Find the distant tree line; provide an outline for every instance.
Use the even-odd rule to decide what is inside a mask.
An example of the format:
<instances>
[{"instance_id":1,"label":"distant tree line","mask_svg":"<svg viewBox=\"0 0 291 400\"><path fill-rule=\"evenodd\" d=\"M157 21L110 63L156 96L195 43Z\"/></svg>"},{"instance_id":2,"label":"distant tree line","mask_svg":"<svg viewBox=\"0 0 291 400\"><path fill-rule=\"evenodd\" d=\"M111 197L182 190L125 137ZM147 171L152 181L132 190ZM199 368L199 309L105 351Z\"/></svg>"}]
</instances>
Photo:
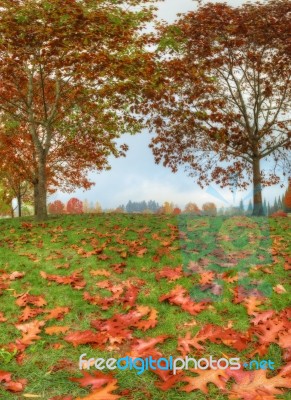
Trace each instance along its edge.
<instances>
[{"instance_id":1,"label":"distant tree line","mask_svg":"<svg viewBox=\"0 0 291 400\"><path fill-rule=\"evenodd\" d=\"M73 197L65 204L61 201L60 200L56 200L48 205L48 210L49 214L71 214L94 213L101 213L102 209L99 203L98 202L94 203L92 202L90 203L86 200L82 201L77 198Z\"/></svg>"},{"instance_id":2,"label":"distant tree line","mask_svg":"<svg viewBox=\"0 0 291 400\"><path fill-rule=\"evenodd\" d=\"M221 207L217 209L216 205L212 202L207 202L203 204L201 208L194 202L187 203L183 210L172 202L165 201L162 206L157 202L153 200L145 201L135 201L129 200L126 205L121 205L116 208L106 209L102 210L100 203L86 200L82 201L73 196L66 204L60 200L56 200L48 204L48 210L50 214L71 214L94 213L108 212L123 213L139 213L172 214L177 215L183 213L189 214L214 216L253 215L253 204L251 199L246 206L242 199L238 206ZM278 213L291 213L291 179L288 187L283 195L275 198L273 204L264 200L263 205L264 215L269 216ZM8 202L1 191L0 185L0 216L14 216L15 212L11 206L11 198ZM27 201L23 206L22 214L25 216L29 215L33 215L33 208L31 204L31 196L27 195Z\"/></svg>"},{"instance_id":3,"label":"distant tree line","mask_svg":"<svg viewBox=\"0 0 291 400\"><path fill-rule=\"evenodd\" d=\"M264 216L270 216L274 214L279 212L290 213L291 211L291 185L290 182L287 191L281 196L275 197L273 204L268 201L264 200L263 205ZM218 209L218 215L252 215L253 211L253 204L251 200L250 200L246 208L242 199L239 206L235 207L231 206L232 207L222 207Z\"/></svg>"},{"instance_id":4,"label":"distant tree line","mask_svg":"<svg viewBox=\"0 0 291 400\"><path fill-rule=\"evenodd\" d=\"M128 213L141 212L148 211L156 213L160 206L157 202L152 200L146 201L142 201L138 202L129 200L126 206L120 206L121 209Z\"/></svg>"}]
</instances>

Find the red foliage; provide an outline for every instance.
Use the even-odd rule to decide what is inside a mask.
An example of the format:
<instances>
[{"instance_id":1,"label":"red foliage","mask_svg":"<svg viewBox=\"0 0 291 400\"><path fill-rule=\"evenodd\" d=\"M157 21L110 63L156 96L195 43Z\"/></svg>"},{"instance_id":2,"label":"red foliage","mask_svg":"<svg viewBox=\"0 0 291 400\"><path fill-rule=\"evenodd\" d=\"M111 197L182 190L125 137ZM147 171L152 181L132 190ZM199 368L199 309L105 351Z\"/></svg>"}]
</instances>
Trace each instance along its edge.
<instances>
[{"instance_id":1,"label":"red foliage","mask_svg":"<svg viewBox=\"0 0 291 400\"><path fill-rule=\"evenodd\" d=\"M177 215L181 214L181 209L177 207L175 207L173 211L174 216L175 215Z\"/></svg>"},{"instance_id":2,"label":"red foliage","mask_svg":"<svg viewBox=\"0 0 291 400\"><path fill-rule=\"evenodd\" d=\"M289 185L285 195L284 202L286 209L286 210L291 211L291 178L289 181Z\"/></svg>"},{"instance_id":3,"label":"red foliage","mask_svg":"<svg viewBox=\"0 0 291 400\"><path fill-rule=\"evenodd\" d=\"M54 202L49 204L48 206L48 210L50 214L63 214L65 209L65 205L59 200L55 200Z\"/></svg>"},{"instance_id":4,"label":"red foliage","mask_svg":"<svg viewBox=\"0 0 291 400\"><path fill-rule=\"evenodd\" d=\"M278 211L273 213L271 216L272 217L287 217L287 213L286 213L282 210L278 210Z\"/></svg>"},{"instance_id":5,"label":"red foliage","mask_svg":"<svg viewBox=\"0 0 291 400\"><path fill-rule=\"evenodd\" d=\"M72 198L68 201L67 206L67 212L71 214L79 214L83 213L83 202L76 198Z\"/></svg>"},{"instance_id":6,"label":"red foliage","mask_svg":"<svg viewBox=\"0 0 291 400\"><path fill-rule=\"evenodd\" d=\"M170 303L181 307L182 309L183 310L188 312L192 315L194 315L199 314L202 310L206 308L206 302L199 302L197 303L193 301L192 300L186 289L181 286L182 285L178 285L168 294L162 295L159 299L160 303L162 301L166 301L166 300Z\"/></svg>"}]
</instances>

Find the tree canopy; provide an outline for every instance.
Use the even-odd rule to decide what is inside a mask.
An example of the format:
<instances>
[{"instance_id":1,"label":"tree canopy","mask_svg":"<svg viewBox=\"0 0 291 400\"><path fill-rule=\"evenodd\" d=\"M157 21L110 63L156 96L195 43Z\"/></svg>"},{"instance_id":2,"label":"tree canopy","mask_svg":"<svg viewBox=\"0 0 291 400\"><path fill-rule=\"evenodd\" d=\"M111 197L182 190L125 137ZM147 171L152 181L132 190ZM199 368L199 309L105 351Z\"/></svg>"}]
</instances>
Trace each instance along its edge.
<instances>
[{"instance_id":1,"label":"tree canopy","mask_svg":"<svg viewBox=\"0 0 291 400\"><path fill-rule=\"evenodd\" d=\"M271 1L262 3L258 2L253 4L247 3L239 7L232 7L223 3L208 3L197 10L183 15L172 25L161 24L157 36L157 63L156 74L149 87L151 95L145 107L145 111L150 114L149 125L157 134L152 140L151 147L157 163L162 162L176 172L179 166L184 165L191 176L195 176L201 186L214 182L222 187L229 185L236 181L237 187L246 188L251 179L253 183L254 203L254 214L263 214L261 190L263 186L278 183L280 179L279 166L284 173L290 172L290 152L291 92L291 66L290 62L291 48L290 36L291 26L290 14L291 4L289 0ZM262 159L269 160L274 167L271 171L262 170L261 163Z\"/></svg>"},{"instance_id":2,"label":"tree canopy","mask_svg":"<svg viewBox=\"0 0 291 400\"><path fill-rule=\"evenodd\" d=\"M152 21L153 11L149 1L113 1L66 0L12 1L1 1L0 26L0 108L1 130L4 135L13 128L12 144L18 142L17 147L10 147L10 154L17 150L17 155L11 158L14 162L15 171L23 172L22 164L29 166L29 179L34 186L38 218L45 218L47 214L46 205L47 191L49 187L62 185L67 188L73 185L88 187L90 183L85 176L90 167L99 170L109 168L108 156L112 154L117 157L126 155L127 145L117 146L115 141L123 132L134 133L140 130L141 118L128 111L135 101L144 76L148 74L152 58L144 49L147 42L146 37L141 31L147 22Z\"/></svg>"}]
</instances>

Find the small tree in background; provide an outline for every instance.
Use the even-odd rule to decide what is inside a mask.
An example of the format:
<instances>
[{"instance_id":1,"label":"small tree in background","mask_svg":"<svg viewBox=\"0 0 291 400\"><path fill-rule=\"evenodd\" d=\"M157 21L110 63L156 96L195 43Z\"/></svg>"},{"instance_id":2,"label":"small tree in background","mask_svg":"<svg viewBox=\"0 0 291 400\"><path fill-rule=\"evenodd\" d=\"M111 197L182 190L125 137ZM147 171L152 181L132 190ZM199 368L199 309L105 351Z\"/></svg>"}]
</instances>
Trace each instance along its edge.
<instances>
[{"instance_id":1,"label":"small tree in background","mask_svg":"<svg viewBox=\"0 0 291 400\"><path fill-rule=\"evenodd\" d=\"M65 209L65 205L59 200L55 200L54 202L49 204L48 206L48 210L50 214L63 214Z\"/></svg>"},{"instance_id":2,"label":"small tree in background","mask_svg":"<svg viewBox=\"0 0 291 400\"><path fill-rule=\"evenodd\" d=\"M218 214L219 216L223 216L225 212L225 208L223 206L218 209Z\"/></svg>"},{"instance_id":3,"label":"small tree in background","mask_svg":"<svg viewBox=\"0 0 291 400\"><path fill-rule=\"evenodd\" d=\"M99 202L96 202L94 207L93 210L94 213L102 213L102 208Z\"/></svg>"},{"instance_id":4,"label":"small tree in background","mask_svg":"<svg viewBox=\"0 0 291 400\"><path fill-rule=\"evenodd\" d=\"M281 210L282 210L284 206L283 207L283 202L281 196L279 196L278 201L278 209Z\"/></svg>"},{"instance_id":5,"label":"small tree in background","mask_svg":"<svg viewBox=\"0 0 291 400\"><path fill-rule=\"evenodd\" d=\"M267 216L268 216L268 208L267 203L265 198L263 204L264 215Z\"/></svg>"},{"instance_id":6,"label":"small tree in background","mask_svg":"<svg viewBox=\"0 0 291 400\"><path fill-rule=\"evenodd\" d=\"M211 202L206 202L208 203L204 203L202 207L203 210L205 215L216 216L217 214L217 209L215 204Z\"/></svg>"},{"instance_id":7,"label":"small tree in background","mask_svg":"<svg viewBox=\"0 0 291 400\"><path fill-rule=\"evenodd\" d=\"M13 193L10 188L6 187L3 183L0 182L0 216L6 216L11 215L13 218L14 214L14 211L12 207L12 200L14 196Z\"/></svg>"},{"instance_id":8,"label":"small tree in background","mask_svg":"<svg viewBox=\"0 0 291 400\"><path fill-rule=\"evenodd\" d=\"M112 212L117 213L125 213L125 209L124 206L119 206Z\"/></svg>"},{"instance_id":9,"label":"small tree in background","mask_svg":"<svg viewBox=\"0 0 291 400\"><path fill-rule=\"evenodd\" d=\"M244 213L244 204L242 199L240 200L239 209L241 214L243 215Z\"/></svg>"},{"instance_id":10,"label":"small tree in background","mask_svg":"<svg viewBox=\"0 0 291 400\"><path fill-rule=\"evenodd\" d=\"M190 203L187 203L185 207L184 212L185 213L197 214L197 215L201 213L200 209L199 208L196 204L197 203L188 202Z\"/></svg>"},{"instance_id":11,"label":"small tree in background","mask_svg":"<svg viewBox=\"0 0 291 400\"><path fill-rule=\"evenodd\" d=\"M291 212L291 180L290 178L288 188L285 194L284 199L284 210L289 213Z\"/></svg>"},{"instance_id":12,"label":"small tree in background","mask_svg":"<svg viewBox=\"0 0 291 400\"><path fill-rule=\"evenodd\" d=\"M174 209L174 204L167 201L166 200L160 210L160 213L167 214L172 214Z\"/></svg>"},{"instance_id":13,"label":"small tree in background","mask_svg":"<svg viewBox=\"0 0 291 400\"><path fill-rule=\"evenodd\" d=\"M175 215L177 215L181 214L181 209L179 207L175 207L173 211L174 216Z\"/></svg>"},{"instance_id":14,"label":"small tree in background","mask_svg":"<svg viewBox=\"0 0 291 400\"><path fill-rule=\"evenodd\" d=\"M79 214L83 213L83 205L82 201L76 198L72 198L68 201L67 206L67 212L71 214Z\"/></svg>"},{"instance_id":15,"label":"small tree in background","mask_svg":"<svg viewBox=\"0 0 291 400\"><path fill-rule=\"evenodd\" d=\"M142 213L143 214L153 214L153 211L151 209L147 208L143 210Z\"/></svg>"},{"instance_id":16,"label":"small tree in background","mask_svg":"<svg viewBox=\"0 0 291 400\"><path fill-rule=\"evenodd\" d=\"M33 216L34 214L34 209L33 205L25 203L24 203L22 207L22 216L26 217L29 216Z\"/></svg>"},{"instance_id":17,"label":"small tree in background","mask_svg":"<svg viewBox=\"0 0 291 400\"><path fill-rule=\"evenodd\" d=\"M83 212L85 213L89 213L91 212L91 208L87 199L86 198L83 202Z\"/></svg>"},{"instance_id":18,"label":"small tree in background","mask_svg":"<svg viewBox=\"0 0 291 400\"><path fill-rule=\"evenodd\" d=\"M253 205L251 200L250 199L247 209L247 214L251 215L253 212Z\"/></svg>"}]
</instances>

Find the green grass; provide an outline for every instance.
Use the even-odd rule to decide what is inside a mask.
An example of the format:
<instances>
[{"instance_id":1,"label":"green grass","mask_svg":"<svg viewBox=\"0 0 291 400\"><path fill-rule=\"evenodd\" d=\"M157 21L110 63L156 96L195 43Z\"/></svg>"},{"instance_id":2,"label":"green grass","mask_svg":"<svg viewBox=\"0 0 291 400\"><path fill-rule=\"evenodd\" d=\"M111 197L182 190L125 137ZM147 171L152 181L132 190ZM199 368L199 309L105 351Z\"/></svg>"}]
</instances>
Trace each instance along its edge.
<instances>
[{"instance_id":1,"label":"green grass","mask_svg":"<svg viewBox=\"0 0 291 400\"><path fill-rule=\"evenodd\" d=\"M260 309L281 311L290 305L290 283L287 272L284 268L284 255L290 253L290 219L269 219L245 220L250 226L239 226L230 219L186 216L101 214L53 217L43 224L37 224L31 219L0 220L0 268L1 274L17 271L26 273L21 279L11 280L0 296L0 310L8 321L0 323L0 370L12 372L14 380L24 378L28 380L24 392L10 393L0 384L0 400L22 399L23 394L35 394L46 400L56 396L69 395L83 397L91 391L69 380L70 377L81 377L78 367L79 356L84 352L93 357L100 356L105 358L122 356L122 349L100 349L85 345L74 347L63 339L64 335L47 335L44 329L51 326L68 326L68 332L91 329L91 320L110 318L114 314L128 312L119 304L113 304L107 311L82 299L84 291L106 297L111 293L95 284L108 279L117 284L129 279L142 279L144 283L140 284L136 304L155 308L158 312L158 323L154 328L144 331L133 329L133 337L143 339L166 334L170 337L162 344L156 346L164 356L181 356L177 349L177 339L190 331L193 335L209 323L227 328L230 322L233 329L243 334L250 329L250 317L243 303L234 303L234 292L237 282L226 282L223 273L233 277L239 272L239 284L247 290L258 288L264 293L266 298ZM21 365L17 361L17 354L9 353L9 345L21 338L21 332L15 327L23 310L15 303L17 294L43 295L47 303L43 310L51 310L57 307L69 307L70 311L60 320L53 319L46 321L39 338L24 350ZM118 371L114 374L118 380L118 393L125 389L130 390L130 395L121 396L122 400L160 399L164 400L193 399L201 400L212 399L222 400L229 398L213 384L209 384L208 396L199 390L188 393L178 390L185 385L181 383L164 393L154 385L160 378L148 371L139 376L133 371ZM205 271L214 271L217 282L223 289L221 295L213 295L199 286L200 272L191 272L172 282L164 278L157 281L155 274L165 266L177 267L181 264L186 273L190 261L197 262L202 259L208 259L208 265L203 267ZM161 295L169 293L177 285L182 285L196 302L210 295L211 303L195 317L175 305L158 301ZM201 357L209 355L220 357L226 354L247 359L248 355L257 345L254 336L247 349L241 352L223 344L206 342L204 351ZM50 274L67 276L79 269L86 283L85 289L77 290L70 286L49 281L41 277L40 270ZM271 358L278 370L284 363L282 349L273 342L262 359ZM88 252L103 245L109 259L101 261L96 254L86 258L77 252L79 247ZM276 237L282 237L282 245L275 259L271 260L271 251ZM232 266L220 266L230 260L223 260L214 252L219 249L232 258ZM92 276L90 270L106 269L112 273L110 277ZM109 264L127 263L122 274L115 273ZM276 293L272 288L279 283L285 287L286 293ZM233 261L240 251L251 250L247 257ZM136 255L137 248L147 248L147 252L140 258ZM265 273L263 268L254 268L263 260L264 268L270 268L273 273ZM34 320L44 320L46 313L42 313L26 322ZM67 362L65 368L59 368L63 359ZM195 319L196 325L184 326ZM290 399L290 394L286 393L281 398ZM120 257L123 250L127 253L125 258ZM199 356L194 350L192 356ZM185 233L179 238L179 232Z\"/></svg>"}]
</instances>

